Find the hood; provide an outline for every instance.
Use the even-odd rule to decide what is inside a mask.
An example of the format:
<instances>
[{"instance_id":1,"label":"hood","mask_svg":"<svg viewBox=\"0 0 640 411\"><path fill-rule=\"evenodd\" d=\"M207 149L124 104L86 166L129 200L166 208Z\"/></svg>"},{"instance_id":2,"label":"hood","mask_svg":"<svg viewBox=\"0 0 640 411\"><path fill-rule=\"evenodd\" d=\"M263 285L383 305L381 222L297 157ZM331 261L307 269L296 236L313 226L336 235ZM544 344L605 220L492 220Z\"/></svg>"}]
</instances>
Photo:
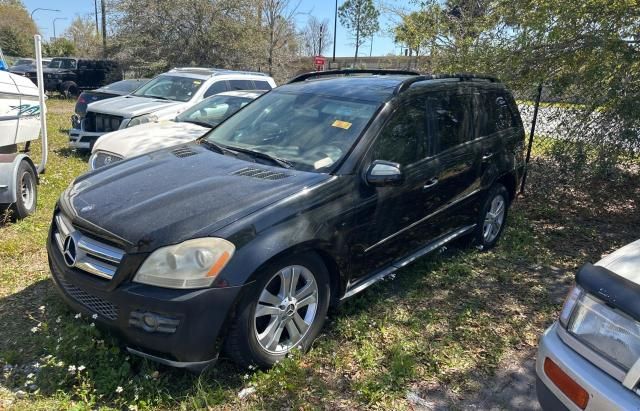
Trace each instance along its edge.
<instances>
[{"instance_id":1,"label":"hood","mask_svg":"<svg viewBox=\"0 0 640 411\"><path fill-rule=\"evenodd\" d=\"M175 113L172 115L174 116L190 104L187 102L180 102L127 95L126 96L116 97L99 101L89 104L87 111L95 112L119 116L126 118L130 118L159 111Z\"/></svg>"},{"instance_id":2,"label":"hood","mask_svg":"<svg viewBox=\"0 0 640 411\"><path fill-rule=\"evenodd\" d=\"M640 284L640 239L617 250L603 258L596 264L605 268L637 284Z\"/></svg>"},{"instance_id":3,"label":"hood","mask_svg":"<svg viewBox=\"0 0 640 411\"><path fill-rule=\"evenodd\" d=\"M187 122L177 122L165 120L155 122L147 123L137 126L123 129L103 135L96 142L92 152L100 151L104 151L120 155L125 158L131 157L153 151L193 141L200 137L211 129Z\"/></svg>"},{"instance_id":4,"label":"hood","mask_svg":"<svg viewBox=\"0 0 640 411\"><path fill-rule=\"evenodd\" d=\"M71 205L78 217L119 237L133 245L127 252L148 252L165 245L178 243L188 239L213 235L219 229L275 202L328 179L330 175L291 170L254 163L219 154L195 143L154 152L117 163L79 177L65 193L65 203ZM264 178L265 173L271 173L270 178ZM255 177L258 172L263 178Z\"/></svg>"}]
</instances>

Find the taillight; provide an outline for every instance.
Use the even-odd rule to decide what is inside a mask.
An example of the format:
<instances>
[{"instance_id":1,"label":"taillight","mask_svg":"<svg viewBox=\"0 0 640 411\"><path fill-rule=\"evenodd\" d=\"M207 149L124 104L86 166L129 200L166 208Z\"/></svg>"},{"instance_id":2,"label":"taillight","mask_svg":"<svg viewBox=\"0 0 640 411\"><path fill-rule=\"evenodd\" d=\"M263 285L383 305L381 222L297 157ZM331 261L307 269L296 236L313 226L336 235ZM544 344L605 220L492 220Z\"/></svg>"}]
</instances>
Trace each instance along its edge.
<instances>
[{"instance_id":1,"label":"taillight","mask_svg":"<svg viewBox=\"0 0 640 411\"><path fill-rule=\"evenodd\" d=\"M83 95L80 95L78 98L77 102L80 103L86 103L86 101Z\"/></svg>"}]
</instances>

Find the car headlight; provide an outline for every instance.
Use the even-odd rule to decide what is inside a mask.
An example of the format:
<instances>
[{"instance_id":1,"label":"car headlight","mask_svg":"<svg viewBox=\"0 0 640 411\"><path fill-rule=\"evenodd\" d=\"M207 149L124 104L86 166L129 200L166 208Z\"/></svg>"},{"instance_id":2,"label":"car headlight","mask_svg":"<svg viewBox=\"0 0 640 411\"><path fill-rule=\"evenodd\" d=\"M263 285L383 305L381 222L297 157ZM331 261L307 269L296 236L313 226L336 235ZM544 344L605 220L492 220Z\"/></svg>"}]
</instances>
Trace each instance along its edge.
<instances>
[{"instance_id":1,"label":"car headlight","mask_svg":"<svg viewBox=\"0 0 640 411\"><path fill-rule=\"evenodd\" d=\"M106 166L123 159L123 157L115 154L102 151L95 151L90 157L89 161L90 169L93 170Z\"/></svg>"},{"instance_id":2,"label":"car headlight","mask_svg":"<svg viewBox=\"0 0 640 411\"><path fill-rule=\"evenodd\" d=\"M567 331L583 343L627 372L640 356L640 323L618 310L607 305L588 293L581 291L575 299L567 325Z\"/></svg>"},{"instance_id":3,"label":"car headlight","mask_svg":"<svg viewBox=\"0 0 640 411\"><path fill-rule=\"evenodd\" d=\"M127 125L127 127L131 127L150 122L157 121L158 119L159 118L155 115L150 114L146 115L142 115L137 117L132 118Z\"/></svg>"},{"instance_id":4,"label":"car headlight","mask_svg":"<svg viewBox=\"0 0 640 411\"><path fill-rule=\"evenodd\" d=\"M168 288L186 289L207 287L211 285L217 276L224 268L233 255L236 247L228 241L220 238L200 238L186 241L176 245L163 247L153 252L144 262L134 277L134 282Z\"/></svg>"}]
</instances>

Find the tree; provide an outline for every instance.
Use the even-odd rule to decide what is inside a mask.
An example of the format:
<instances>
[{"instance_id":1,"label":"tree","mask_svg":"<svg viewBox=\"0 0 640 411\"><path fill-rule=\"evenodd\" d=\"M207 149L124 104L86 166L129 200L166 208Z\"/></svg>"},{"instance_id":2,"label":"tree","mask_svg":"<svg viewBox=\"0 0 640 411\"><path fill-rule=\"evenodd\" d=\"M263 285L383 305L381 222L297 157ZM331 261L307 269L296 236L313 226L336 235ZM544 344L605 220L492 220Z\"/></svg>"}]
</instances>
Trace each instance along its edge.
<instances>
[{"instance_id":1,"label":"tree","mask_svg":"<svg viewBox=\"0 0 640 411\"><path fill-rule=\"evenodd\" d=\"M64 37L70 40L73 44L77 57L91 57L95 58L100 56L102 52L99 37L96 33L95 25L90 17L82 18L78 16L71 23L64 33Z\"/></svg>"},{"instance_id":2,"label":"tree","mask_svg":"<svg viewBox=\"0 0 640 411\"><path fill-rule=\"evenodd\" d=\"M331 39L332 33L329 29L329 20L327 19L320 21L314 16L310 16L305 27L301 30L301 51L304 56L313 56L322 55L326 49L332 45L332 41Z\"/></svg>"},{"instance_id":3,"label":"tree","mask_svg":"<svg viewBox=\"0 0 640 411\"><path fill-rule=\"evenodd\" d=\"M358 53L359 47L364 43L367 38L371 36L379 30L379 24L378 20L380 13L374 5L372 0L347 0L338 8L338 13L341 24L353 34L355 49L354 63L357 63Z\"/></svg>"},{"instance_id":4,"label":"tree","mask_svg":"<svg viewBox=\"0 0 640 411\"><path fill-rule=\"evenodd\" d=\"M270 75L273 75L274 53L288 46L291 46L291 42L295 40L295 24L293 20L299 4L292 8L289 0L264 0L262 6L262 15L267 34L268 54L268 70Z\"/></svg>"},{"instance_id":5,"label":"tree","mask_svg":"<svg viewBox=\"0 0 640 411\"><path fill-rule=\"evenodd\" d=\"M67 57L76 55L74 44L71 40L63 37L59 37L50 42L43 44L43 56L48 57Z\"/></svg>"},{"instance_id":6,"label":"tree","mask_svg":"<svg viewBox=\"0 0 640 411\"><path fill-rule=\"evenodd\" d=\"M37 28L23 4L17 0L0 0L0 46L6 55L21 56L28 56L33 55L33 36L38 33Z\"/></svg>"}]
</instances>

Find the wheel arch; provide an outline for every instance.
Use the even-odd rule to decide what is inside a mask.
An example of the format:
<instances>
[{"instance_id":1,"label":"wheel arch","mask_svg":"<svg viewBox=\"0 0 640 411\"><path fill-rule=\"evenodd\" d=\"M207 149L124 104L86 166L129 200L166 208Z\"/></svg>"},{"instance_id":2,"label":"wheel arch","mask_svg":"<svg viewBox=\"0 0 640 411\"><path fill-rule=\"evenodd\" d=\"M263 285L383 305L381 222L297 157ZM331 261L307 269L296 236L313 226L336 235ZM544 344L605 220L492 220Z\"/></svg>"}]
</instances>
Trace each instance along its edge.
<instances>
[{"instance_id":1,"label":"wheel arch","mask_svg":"<svg viewBox=\"0 0 640 411\"><path fill-rule=\"evenodd\" d=\"M515 199L516 195L517 185L517 180L514 172L513 171L504 174L495 180L494 184L498 183L502 184L506 188L509 195L509 202L511 202Z\"/></svg>"},{"instance_id":2,"label":"wheel arch","mask_svg":"<svg viewBox=\"0 0 640 411\"><path fill-rule=\"evenodd\" d=\"M7 186L6 190L0 189L0 203L5 204L15 203L17 199L15 186L19 167L24 162L30 167L34 174L36 180L36 184L39 184L39 174L37 173L37 169L31 158L27 155L23 153L19 153L6 158L9 161L0 161L0 186Z\"/></svg>"}]
</instances>

